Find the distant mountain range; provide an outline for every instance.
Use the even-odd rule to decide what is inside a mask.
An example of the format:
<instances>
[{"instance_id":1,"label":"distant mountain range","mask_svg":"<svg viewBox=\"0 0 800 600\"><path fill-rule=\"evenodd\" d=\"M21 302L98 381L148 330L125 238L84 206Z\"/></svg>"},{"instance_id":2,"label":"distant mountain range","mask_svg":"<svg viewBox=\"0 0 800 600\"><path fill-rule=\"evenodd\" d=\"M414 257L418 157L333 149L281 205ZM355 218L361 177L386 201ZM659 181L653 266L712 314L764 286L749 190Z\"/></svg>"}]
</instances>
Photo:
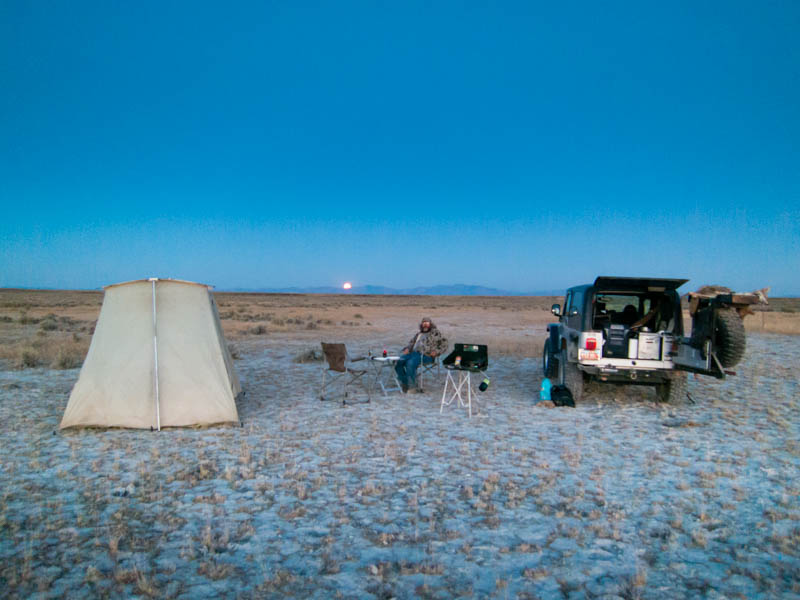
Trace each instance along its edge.
<instances>
[{"instance_id":1,"label":"distant mountain range","mask_svg":"<svg viewBox=\"0 0 800 600\"><path fill-rule=\"evenodd\" d=\"M455 296L555 296L563 294L563 290L545 290L530 292L517 292L477 285L453 284L449 285L426 286L411 288L395 288L373 285L355 286L349 290L338 287L329 286L309 287L264 288L254 289L233 289L229 291L237 292L284 293L309 294L378 295L432 295Z\"/></svg>"}]
</instances>

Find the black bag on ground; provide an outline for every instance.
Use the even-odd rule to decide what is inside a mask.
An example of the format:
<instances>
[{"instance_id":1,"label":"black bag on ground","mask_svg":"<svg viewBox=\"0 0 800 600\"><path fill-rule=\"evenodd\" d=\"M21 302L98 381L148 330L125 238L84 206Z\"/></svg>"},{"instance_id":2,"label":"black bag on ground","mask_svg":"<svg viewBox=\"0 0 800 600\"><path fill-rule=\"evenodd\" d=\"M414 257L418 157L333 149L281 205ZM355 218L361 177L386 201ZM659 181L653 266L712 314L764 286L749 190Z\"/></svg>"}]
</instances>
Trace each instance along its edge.
<instances>
[{"instance_id":1,"label":"black bag on ground","mask_svg":"<svg viewBox=\"0 0 800 600\"><path fill-rule=\"evenodd\" d=\"M572 395L569 389L563 385L556 385L551 388L551 399L555 406L562 406L575 407L575 403Z\"/></svg>"}]
</instances>

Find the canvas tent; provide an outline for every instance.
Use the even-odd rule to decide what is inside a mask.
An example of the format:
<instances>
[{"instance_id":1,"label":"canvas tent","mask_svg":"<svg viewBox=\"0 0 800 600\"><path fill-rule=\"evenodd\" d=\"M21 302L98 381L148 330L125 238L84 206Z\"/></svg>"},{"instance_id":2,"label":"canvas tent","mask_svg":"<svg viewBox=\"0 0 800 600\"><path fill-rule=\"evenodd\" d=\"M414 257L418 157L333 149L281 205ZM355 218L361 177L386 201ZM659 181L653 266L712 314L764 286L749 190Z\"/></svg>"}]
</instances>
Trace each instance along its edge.
<instances>
[{"instance_id":1,"label":"canvas tent","mask_svg":"<svg viewBox=\"0 0 800 600\"><path fill-rule=\"evenodd\" d=\"M85 426L114 426L136 428L154 428L208 424L239 421L235 401L241 389L222 331L216 305L209 286L185 281L152 278L106 286L101 311L86 359L70 396L60 427Z\"/></svg>"}]
</instances>

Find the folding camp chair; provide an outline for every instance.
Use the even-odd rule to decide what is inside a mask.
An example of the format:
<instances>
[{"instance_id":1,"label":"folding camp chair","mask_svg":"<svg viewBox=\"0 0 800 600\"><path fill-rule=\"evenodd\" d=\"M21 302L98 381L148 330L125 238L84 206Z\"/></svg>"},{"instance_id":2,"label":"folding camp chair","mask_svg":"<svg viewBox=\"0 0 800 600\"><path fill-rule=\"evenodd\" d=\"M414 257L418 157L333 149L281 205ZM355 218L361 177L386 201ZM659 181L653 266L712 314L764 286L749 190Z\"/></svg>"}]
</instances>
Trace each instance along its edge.
<instances>
[{"instance_id":1,"label":"folding camp chair","mask_svg":"<svg viewBox=\"0 0 800 600\"><path fill-rule=\"evenodd\" d=\"M417 387L420 391L424 391L424 377L427 373L433 376L434 369L438 377L440 374L440 355L437 354L437 356L433 357L433 362L425 364L425 356L423 356L417 369L416 382L417 380ZM428 358L432 358L429 355Z\"/></svg>"},{"instance_id":2,"label":"folding camp chair","mask_svg":"<svg viewBox=\"0 0 800 600\"><path fill-rule=\"evenodd\" d=\"M334 396L325 396L339 380L342 384L342 404L346 405L348 401L349 388L352 384L359 383L367 393L367 399L356 403L368 403L371 399L371 394L366 375L368 371L366 367L362 369L353 368L352 363L364 360L367 357L349 357L344 343L327 343L323 342L320 344L328 367L323 367L320 401L335 400Z\"/></svg>"}]
</instances>

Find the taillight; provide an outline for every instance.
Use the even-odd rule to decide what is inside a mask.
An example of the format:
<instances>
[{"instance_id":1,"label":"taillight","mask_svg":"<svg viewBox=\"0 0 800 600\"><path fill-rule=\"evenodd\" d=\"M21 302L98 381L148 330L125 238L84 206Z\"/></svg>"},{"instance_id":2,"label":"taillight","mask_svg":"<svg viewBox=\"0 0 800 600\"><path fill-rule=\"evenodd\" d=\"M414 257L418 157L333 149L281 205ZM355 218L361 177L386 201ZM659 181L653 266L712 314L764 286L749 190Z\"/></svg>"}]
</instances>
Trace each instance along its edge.
<instances>
[{"instance_id":1,"label":"taillight","mask_svg":"<svg viewBox=\"0 0 800 600\"><path fill-rule=\"evenodd\" d=\"M597 348L597 340L594 338L586 338L585 345L585 349L588 350L596 350Z\"/></svg>"}]
</instances>

